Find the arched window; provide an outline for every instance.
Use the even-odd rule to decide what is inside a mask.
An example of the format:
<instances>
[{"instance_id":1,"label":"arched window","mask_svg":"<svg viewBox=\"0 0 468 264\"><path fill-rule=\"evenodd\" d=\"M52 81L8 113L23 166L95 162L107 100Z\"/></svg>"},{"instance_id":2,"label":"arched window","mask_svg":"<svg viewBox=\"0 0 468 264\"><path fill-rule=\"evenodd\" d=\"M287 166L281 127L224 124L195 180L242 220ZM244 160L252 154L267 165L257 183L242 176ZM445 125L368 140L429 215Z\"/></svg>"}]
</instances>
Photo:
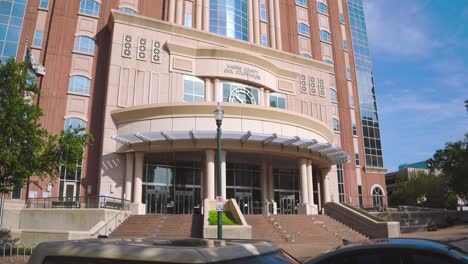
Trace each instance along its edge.
<instances>
[{"instance_id":1,"label":"arched window","mask_svg":"<svg viewBox=\"0 0 468 264\"><path fill-rule=\"evenodd\" d=\"M377 208L383 207L383 192L381 188L377 187L376 187L372 190L373 206L374 207L379 207Z\"/></svg>"},{"instance_id":2,"label":"arched window","mask_svg":"<svg viewBox=\"0 0 468 264\"><path fill-rule=\"evenodd\" d=\"M296 0L296 4L299 5L306 7L307 7L307 0Z\"/></svg>"},{"instance_id":3,"label":"arched window","mask_svg":"<svg viewBox=\"0 0 468 264\"><path fill-rule=\"evenodd\" d=\"M64 130L73 130L79 128L86 128L86 123L84 120L77 118L66 118L65 121Z\"/></svg>"},{"instance_id":4,"label":"arched window","mask_svg":"<svg viewBox=\"0 0 468 264\"><path fill-rule=\"evenodd\" d=\"M129 14L138 14L138 12L130 8L124 7L120 8L119 7L119 11Z\"/></svg>"},{"instance_id":5,"label":"arched window","mask_svg":"<svg viewBox=\"0 0 468 264\"><path fill-rule=\"evenodd\" d=\"M89 54L94 54L94 50L95 42L93 39L86 36L78 36L75 38L74 51L76 51L81 52Z\"/></svg>"},{"instance_id":6,"label":"arched window","mask_svg":"<svg viewBox=\"0 0 468 264\"><path fill-rule=\"evenodd\" d=\"M301 53L300 55L305 58L307 58L311 59L312 58L310 54L306 53Z\"/></svg>"},{"instance_id":7,"label":"arched window","mask_svg":"<svg viewBox=\"0 0 468 264\"><path fill-rule=\"evenodd\" d=\"M324 63L331 65L333 65L333 62L331 60L327 59L326 60L325 58Z\"/></svg>"},{"instance_id":8,"label":"arched window","mask_svg":"<svg viewBox=\"0 0 468 264\"><path fill-rule=\"evenodd\" d=\"M333 119L333 131L336 132L340 132L340 129L339 120L338 120L334 118Z\"/></svg>"},{"instance_id":9,"label":"arched window","mask_svg":"<svg viewBox=\"0 0 468 264\"><path fill-rule=\"evenodd\" d=\"M333 102L337 102L337 94L336 90L332 89L330 89L330 100Z\"/></svg>"},{"instance_id":10,"label":"arched window","mask_svg":"<svg viewBox=\"0 0 468 264\"><path fill-rule=\"evenodd\" d=\"M83 94L89 94L90 88L90 79L86 77L78 75L76 76L72 76L70 77L69 88L69 92L71 92Z\"/></svg>"},{"instance_id":11,"label":"arched window","mask_svg":"<svg viewBox=\"0 0 468 264\"><path fill-rule=\"evenodd\" d=\"M320 33L320 38L322 41L330 43L331 42L331 38L330 33L324 30L321 30Z\"/></svg>"},{"instance_id":12,"label":"arched window","mask_svg":"<svg viewBox=\"0 0 468 264\"><path fill-rule=\"evenodd\" d=\"M93 16L98 16L99 14L100 5L98 2L91 0L81 0L80 5L80 13L83 14Z\"/></svg>"},{"instance_id":13,"label":"arched window","mask_svg":"<svg viewBox=\"0 0 468 264\"><path fill-rule=\"evenodd\" d=\"M322 2L318 2L317 5L317 11L324 14L328 14L328 10L327 6L323 3Z\"/></svg>"},{"instance_id":14,"label":"arched window","mask_svg":"<svg viewBox=\"0 0 468 264\"><path fill-rule=\"evenodd\" d=\"M298 23L298 30L299 34L305 35L308 36L310 35L309 26L307 24L300 22L302 23Z\"/></svg>"}]
</instances>

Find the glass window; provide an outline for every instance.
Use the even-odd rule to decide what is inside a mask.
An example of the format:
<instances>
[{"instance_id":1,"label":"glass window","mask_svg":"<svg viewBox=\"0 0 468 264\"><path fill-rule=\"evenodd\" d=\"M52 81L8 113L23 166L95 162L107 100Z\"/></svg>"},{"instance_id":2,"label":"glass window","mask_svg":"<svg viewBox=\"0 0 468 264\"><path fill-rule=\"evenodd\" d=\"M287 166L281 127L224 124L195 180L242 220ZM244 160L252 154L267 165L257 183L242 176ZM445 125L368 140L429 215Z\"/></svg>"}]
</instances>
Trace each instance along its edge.
<instances>
[{"instance_id":1,"label":"glass window","mask_svg":"<svg viewBox=\"0 0 468 264\"><path fill-rule=\"evenodd\" d=\"M248 40L248 33L247 10L247 0L238 0L236 1L231 0L227 1L210 1L210 20L209 31L214 33L241 40Z\"/></svg>"},{"instance_id":2,"label":"glass window","mask_svg":"<svg viewBox=\"0 0 468 264\"><path fill-rule=\"evenodd\" d=\"M333 121L333 131L336 132L340 132L339 120L338 122L338 120L334 118Z\"/></svg>"},{"instance_id":3,"label":"glass window","mask_svg":"<svg viewBox=\"0 0 468 264\"><path fill-rule=\"evenodd\" d=\"M332 102L337 102L337 95L336 90L332 89L330 89L330 98Z\"/></svg>"},{"instance_id":4,"label":"glass window","mask_svg":"<svg viewBox=\"0 0 468 264\"><path fill-rule=\"evenodd\" d=\"M252 104L258 104L259 100L259 94L258 89L242 84L238 83L228 82L223 82L222 85L223 102L239 103Z\"/></svg>"},{"instance_id":5,"label":"glass window","mask_svg":"<svg viewBox=\"0 0 468 264\"><path fill-rule=\"evenodd\" d=\"M48 7L49 1L47 0L41 0L40 3L39 7L43 9L48 9Z\"/></svg>"},{"instance_id":6,"label":"glass window","mask_svg":"<svg viewBox=\"0 0 468 264\"><path fill-rule=\"evenodd\" d=\"M262 21L266 22L267 20L267 9L265 0L261 0L260 3L260 17L261 21Z\"/></svg>"},{"instance_id":7,"label":"glass window","mask_svg":"<svg viewBox=\"0 0 468 264\"><path fill-rule=\"evenodd\" d=\"M328 10L327 6L323 3L322 2L318 2L317 5L317 11L323 14L328 14Z\"/></svg>"},{"instance_id":8,"label":"glass window","mask_svg":"<svg viewBox=\"0 0 468 264\"><path fill-rule=\"evenodd\" d=\"M340 19L340 23L345 24L344 16L343 13L340 13L339 15Z\"/></svg>"},{"instance_id":9,"label":"glass window","mask_svg":"<svg viewBox=\"0 0 468 264\"><path fill-rule=\"evenodd\" d=\"M69 92L72 92L84 94L89 94L90 88L90 79L86 77L82 76L72 76L71 78L70 76L69 88Z\"/></svg>"},{"instance_id":10,"label":"glass window","mask_svg":"<svg viewBox=\"0 0 468 264\"><path fill-rule=\"evenodd\" d=\"M296 4L299 5L306 7L307 7L307 0L296 0Z\"/></svg>"},{"instance_id":11,"label":"glass window","mask_svg":"<svg viewBox=\"0 0 468 264\"><path fill-rule=\"evenodd\" d=\"M343 164L338 164L337 167L337 177L339 196L339 202L341 203L345 202L344 182L344 171L342 165Z\"/></svg>"},{"instance_id":12,"label":"glass window","mask_svg":"<svg viewBox=\"0 0 468 264\"><path fill-rule=\"evenodd\" d=\"M80 5L80 13L83 14L93 16L98 16L99 14L100 4L95 1L91 0L81 0Z\"/></svg>"},{"instance_id":13,"label":"glass window","mask_svg":"<svg viewBox=\"0 0 468 264\"><path fill-rule=\"evenodd\" d=\"M81 52L89 54L94 54L94 49L95 41L92 39L88 37L84 36L78 36L75 38L75 42L74 51L76 51Z\"/></svg>"},{"instance_id":14,"label":"glass window","mask_svg":"<svg viewBox=\"0 0 468 264\"><path fill-rule=\"evenodd\" d=\"M193 26L192 6L192 2L186 1L185 2L185 8L184 25L185 27L192 28Z\"/></svg>"},{"instance_id":15,"label":"glass window","mask_svg":"<svg viewBox=\"0 0 468 264\"><path fill-rule=\"evenodd\" d=\"M330 33L324 30L321 30L320 33L320 37L321 41L322 41L326 42L331 43L331 38Z\"/></svg>"},{"instance_id":16,"label":"glass window","mask_svg":"<svg viewBox=\"0 0 468 264\"><path fill-rule=\"evenodd\" d=\"M363 208L363 201L362 190L362 186L360 185L358 185L358 190L359 206L361 208Z\"/></svg>"},{"instance_id":17,"label":"glass window","mask_svg":"<svg viewBox=\"0 0 468 264\"><path fill-rule=\"evenodd\" d=\"M348 44L347 40L343 40L343 47L345 51L348 51Z\"/></svg>"},{"instance_id":18,"label":"glass window","mask_svg":"<svg viewBox=\"0 0 468 264\"><path fill-rule=\"evenodd\" d=\"M349 97L349 101L350 107L354 107L354 98L351 94Z\"/></svg>"},{"instance_id":19,"label":"glass window","mask_svg":"<svg viewBox=\"0 0 468 264\"><path fill-rule=\"evenodd\" d=\"M310 54L306 53L301 53L300 55L305 58L312 58L312 56Z\"/></svg>"},{"instance_id":20,"label":"glass window","mask_svg":"<svg viewBox=\"0 0 468 264\"><path fill-rule=\"evenodd\" d=\"M129 14L138 14L138 12L130 8L124 7L123 8L119 8L119 11Z\"/></svg>"},{"instance_id":21,"label":"glass window","mask_svg":"<svg viewBox=\"0 0 468 264\"><path fill-rule=\"evenodd\" d=\"M270 107L281 108L281 109L285 109L286 100L286 96L284 94L276 93L271 93L270 96Z\"/></svg>"},{"instance_id":22,"label":"glass window","mask_svg":"<svg viewBox=\"0 0 468 264\"><path fill-rule=\"evenodd\" d=\"M324 63L331 65L333 65L333 62L331 60L327 59L326 60L325 58Z\"/></svg>"},{"instance_id":23,"label":"glass window","mask_svg":"<svg viewBox=\"0 0 468 264\"><path fill-rule=\"evenodd\" d=\"M66 120L65 118L64 130L73 130L77 128L86 128L86 123L84 120L77 118L67 118Z\"/></svg>"},{"instance_id":24,"label":"glass window","mask_svg":"<svg viewBox=\"0 0 468 264\"><path fill-rule=\"evenodd\" d=\"M383 192L379 187L375 187L372 191L373 202L373 206L376 207L383 207Z\"/></svg>"},{"instance_id":25,"label":"glass window","mask_svg":"<svg viewBox=\"0 0 468 264\"><path fill-rule=\"evenodd\" d=\"M352 126L352 132L354 136L357 136L357 129L356 124L353 123Z\"/></svg>"},{"instance_id":26,"label":"glass window","mask_svg":"<svg viewBox=\"0 0 468 264\"><path fill-rule=\"evenodd\" d=\"M40 47L42 46L43 35L43 31L41 30L36 30L34 34L33 45L33 46Z\"/></svg>"},{"instance_id":27,"label":"glass window","mask_svg":"<svg viewBox=\"0 0 468 264\"><path fill-rule=\"evenodd\" d=\"M183 100L186 102L203 102L205 99L205 91L204 84L203 80L193 76L184 76L184 95Z\"/></svg>"},{"instance_id":28,"label":"glass window","mask_svg":"<svg viewBox=\"0 0 468 264\"><path fill-rule=\"evenodd\" d=\"M305 35L308 36L310 35L309 26L304 23L300 22L302 23L298 23L298 30L299 34Z\"/></svg>"},{"instance_id":29,"label":"glass window","mask_svg":"<svg viewBox=\"0 0 468 264\"><path fill-rule=\"evenodd\" d=\"M360 166L360 162L359 155L358 153L355 153L355 160L356 166Z\"/></svg>"},{"instance_id":30,"label":"glass window","mask_svg":"<svg viewBox=\"0 0 468 264\"><path fill-rule=\"evenodd\" d=\"M261 34L261 45L264 46L268 46L268 38L266 34Z\"/></svg>"},{"instance_id":31,"label":"glass window","mask_svg":"<svg viewBox=\"0 0 468 264\"><path fill-rule=\"evenodd\" d=\"M18 183L14 185L11 196L13 200L14 199L21 199L21 191L22 187L20 183L18 185Z\"/></svg>"},{"instance_id":32,"label":"glass window","mask_svg":"<svg viewBox=\"0 0 468 264\"><path fill-rule=\"evenodd\" d=\"M351 76L350 68L346 68L346 75L348 80L351 80L352 79Z\"/></svg>"}]
</instances>

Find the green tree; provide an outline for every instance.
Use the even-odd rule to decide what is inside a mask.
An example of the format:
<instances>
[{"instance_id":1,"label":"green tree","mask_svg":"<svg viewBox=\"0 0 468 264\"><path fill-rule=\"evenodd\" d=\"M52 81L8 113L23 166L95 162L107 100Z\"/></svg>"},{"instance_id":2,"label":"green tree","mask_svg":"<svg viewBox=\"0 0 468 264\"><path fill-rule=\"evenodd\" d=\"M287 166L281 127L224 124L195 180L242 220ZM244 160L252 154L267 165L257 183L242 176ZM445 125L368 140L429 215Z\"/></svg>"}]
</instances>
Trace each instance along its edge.
<instances>
[{"instance_id":1,"label":"green tree","mask_svg":"<svg viewBox=\"0 0 468 264\"><path fill-rule=\"evenodd\" d=\"M446 143L445 148L437 150L433 156L428 162L429 168L433 171L440 170L445 177L446 177L449 188L458 195L466 199L468 192L468 134L465 134L464 140Z\"/></svg>"},{"instance_id":2,"label":"green tree","mask_svg":"<svg viewBox=\"0 0 468 264\"><path fill-rule=\"evenodd\" d=\"M62 131L59 136L50 133L40 125L40 119L43 114L42 109L30 99L40 92L33 76L30 73L31 64L27 62L16 63L13 59L9 59L5 64L0 63L0 193L9 193L15 185L22 185L32 176L36 176L39 181L49 176L53 182L61 164L67 166L68 170L75 171L76 165L83 157L83 149L92 142L92 135L85 134L81 128Z\"/></svg>"}]
</instances>

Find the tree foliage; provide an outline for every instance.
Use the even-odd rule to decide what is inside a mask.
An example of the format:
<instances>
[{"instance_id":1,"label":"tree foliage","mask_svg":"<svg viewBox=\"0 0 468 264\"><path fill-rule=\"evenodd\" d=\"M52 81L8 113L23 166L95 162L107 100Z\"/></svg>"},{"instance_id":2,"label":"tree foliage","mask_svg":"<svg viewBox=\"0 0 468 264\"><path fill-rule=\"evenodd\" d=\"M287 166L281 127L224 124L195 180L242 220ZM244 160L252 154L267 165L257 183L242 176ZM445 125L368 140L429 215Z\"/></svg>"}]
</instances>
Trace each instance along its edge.
<instances>
[{"instance_id":1,"label":"tree foliage","mask_svg":"<svg viewBox=\"0 0 468 264\"><path fill-rule=\"evenodd\" d=\"M440 170L446 178L449 188L458 195L466 199L468 192L468 134L465 134L464 140L446 143L445 148L437 150L433 156L428 162L429 168L433 171Z\"/></svg>"},{"instance_id":2,"label":"tree foliage","mask_svg":"<svg viewBox=\"0 0 468 264\"><path fill-rule=\"evenodd\" d=\"M62 131L61 136L53 135L40 125L40 119L43 114L42 109L31 100L31 95L36 95L40 92L34 77L30 75L30 63L26 62L18 63L11 59L4 64L0 64L0 192L9 192L15 184L23 184L32 176L37 176L41 180L48 176L55 180L60 165L64 164L70 170L76 170L76 163L83 158L83 149L92 142L92 136L84 133L81 128Z\"/></svg>"}]
</instances>

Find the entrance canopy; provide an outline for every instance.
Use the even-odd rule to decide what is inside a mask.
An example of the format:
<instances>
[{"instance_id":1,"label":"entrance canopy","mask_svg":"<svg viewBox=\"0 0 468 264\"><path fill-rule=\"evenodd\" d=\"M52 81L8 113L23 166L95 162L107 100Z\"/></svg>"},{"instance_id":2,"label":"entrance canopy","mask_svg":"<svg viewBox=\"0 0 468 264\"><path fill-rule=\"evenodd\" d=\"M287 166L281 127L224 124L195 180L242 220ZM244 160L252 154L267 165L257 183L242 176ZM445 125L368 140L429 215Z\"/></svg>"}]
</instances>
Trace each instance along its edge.
<instances>
[{"instance_id":1,"label":"entrance canopy","mask_svg":"<svg viewBox=\"0 0 468 264\"><path fill-rule=\"evenodd\" d=\"M223 131L222 136L222 140L237 141L241 144L255 143L259 143L264 145L271 144L277 145L283 148L295 148L298 152L311 153L316 153L329 161L332 165L346 163L350 161L350 157L341 148L325 143L320 143L314 139L305 139L297 137L278 136L276 133L270 134L253 133L249 131L245 132ZM164 141L171 143L184 140L190 140L195 143L202 140L216 140L216 131L198 131L192 130L190 131L159 131L138 133L112 136L112 139L122 144L129 146L134 144Z\"/></svg>"}]
</instances>

